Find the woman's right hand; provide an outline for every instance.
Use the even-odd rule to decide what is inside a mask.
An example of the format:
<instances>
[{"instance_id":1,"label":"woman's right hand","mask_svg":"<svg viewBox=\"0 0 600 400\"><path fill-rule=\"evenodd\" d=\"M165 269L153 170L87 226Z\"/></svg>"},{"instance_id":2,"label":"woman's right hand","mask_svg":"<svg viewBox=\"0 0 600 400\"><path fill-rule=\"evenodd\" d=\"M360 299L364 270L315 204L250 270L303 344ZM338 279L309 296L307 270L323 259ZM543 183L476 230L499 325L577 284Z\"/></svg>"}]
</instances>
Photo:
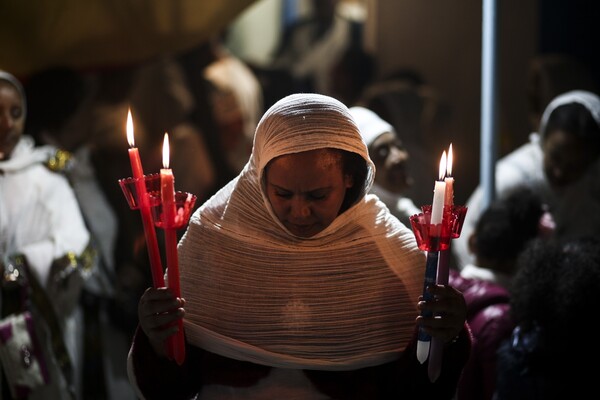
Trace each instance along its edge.
<instances>
[{"instance_id":1,"label":"woman's right hand","mask_svg":"<svg viewBox=\"0 0 600 400\"><path fill-rule=\"evenodd\" d=\"M140 327L146 335L155 351L159 355L166 356L165 339L178 332L178 326L177 321L184 316L185 312L184 308L185 300L182 298L176 298L171 290L165 287L161 288L155 288L151 287L146 290L140 299L138 306L138 316Z\"/></svg>"}]
</instances>

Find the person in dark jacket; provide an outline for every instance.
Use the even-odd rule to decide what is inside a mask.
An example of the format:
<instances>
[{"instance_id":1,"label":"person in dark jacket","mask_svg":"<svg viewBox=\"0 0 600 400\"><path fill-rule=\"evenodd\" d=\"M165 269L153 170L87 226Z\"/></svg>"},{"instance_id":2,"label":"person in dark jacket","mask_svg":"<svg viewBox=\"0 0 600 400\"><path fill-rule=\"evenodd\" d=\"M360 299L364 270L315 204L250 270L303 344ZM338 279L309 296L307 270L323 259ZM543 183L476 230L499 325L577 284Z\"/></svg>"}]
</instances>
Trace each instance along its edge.
<instances>
[{"instance_id":1,"label":"person in dark jacket","mask_svg":"<svg viewBox=\"0 0 600 400\"><path fill-rule=\"evenodd\" d=\"M526 187L514 191L504 199L497 200L489 206L479 219L474 232L469 239L470 248L476 259L476 263L465 266L460 273L452 269L449 283L462 292L467 303L467 318L473 337L473 345L470 357L463 371L457 390L457 400L491 400L494 392L496 380L496 351L502 340L510 336L514 323L510 315L509 294L510 281L515 271L517 257L531 239L548 233L547 229L540 230L540 221L549 218L540 197Z\"/></svg>"}]
</instances>

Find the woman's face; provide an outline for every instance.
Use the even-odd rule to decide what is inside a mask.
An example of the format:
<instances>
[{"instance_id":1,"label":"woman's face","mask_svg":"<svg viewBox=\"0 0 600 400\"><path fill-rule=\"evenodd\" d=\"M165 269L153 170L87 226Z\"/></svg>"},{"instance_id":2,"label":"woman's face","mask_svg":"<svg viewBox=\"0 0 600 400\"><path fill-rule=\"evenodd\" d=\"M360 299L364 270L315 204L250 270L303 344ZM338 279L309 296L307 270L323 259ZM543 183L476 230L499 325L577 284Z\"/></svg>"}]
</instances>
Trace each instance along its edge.
<instances>
[{"instance_id":1,"label":"woman's face","mask_svg":"<svg viewBox=\"0 0 600 400\"><path fill-rule=\"evenodd\" d=\"M590 146L583 140L574 135L559 129L547 132L543 143L544 161L544 172L551 185L556 188L562 188L576 181L585 173L588 168L599 156L598 151L594 146Z\"/></svg>"},{"instance_id":2,"label":"woman's face","mask_svg":"<svg viewBox=\"0 0 600 400\"><path fill-rule=\"evenodd\" d=\"M392 132L386 132L377 137L370 145L369 150L370 157L375 165L377 173L376 172L375 181L378 185L391 192L400 194L405 192L412 184L412 179L408 173L408 164L409 156L407 151L398 137Z\"/></svg>"},{"instance_id":3,"label":"woman's face","mask_svg":"<svg viewBox=\"0 0 600 400\"><path fill-rule=\"evenodd\" d=\"M332 223L339 213L347 189L353 186L352 176L343 174L342 155L334 150L320 149L281 156L272 160L266 168L265 174L267 196L276 215L283 225L292 233L301 237L312 237L323 230Z\"/></svg>"},{"instance_id":4,"label":"woman's face","mask_svg":"<svg viewBox=\"0 0 600 400\"><path fill-rule=\"evenodd\" d=\"M23 106L23 100L14 86L6 81L0 80L0 160L8 159L22 134L24 129L25 122Z\"/></svg>"}]
</instances>

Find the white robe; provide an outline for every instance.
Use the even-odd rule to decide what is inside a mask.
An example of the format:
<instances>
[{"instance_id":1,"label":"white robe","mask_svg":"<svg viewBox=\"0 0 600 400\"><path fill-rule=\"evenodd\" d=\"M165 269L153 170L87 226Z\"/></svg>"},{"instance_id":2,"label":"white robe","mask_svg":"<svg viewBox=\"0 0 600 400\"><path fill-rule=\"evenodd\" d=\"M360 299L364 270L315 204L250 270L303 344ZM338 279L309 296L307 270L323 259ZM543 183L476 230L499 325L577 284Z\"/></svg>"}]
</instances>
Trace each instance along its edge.
<instances>
[{"instance_id":1,"label":"white robe","mask_svg":"<svg viewBox=\"0 0 600 400\"><path fill-rule=\"evenodd\" d=\"M64 176L50 171L44 164L53 150L49 147L35 148L32 139L27 136L23 136L8 159L0 162L0 255L5 263L7 257L16 254L24 254L32 272L43 286L47 286L52 262L70 252L80 255L88 244L90 237L72 189ZM34 392L30 399L62 399L66 396L58 367L49 356L50 342L42 323L37 325L49 365L51 384ZM77 351L80 345L81 316L78 307L69 315L65 315L53 304L64 330L65 343L69 352L76 372L78 367L77 361L81 355ZM39 317L34 315L34 320L40 321ZM54 296L50 300L57 300Z\"/></svg>"}]
</instances>

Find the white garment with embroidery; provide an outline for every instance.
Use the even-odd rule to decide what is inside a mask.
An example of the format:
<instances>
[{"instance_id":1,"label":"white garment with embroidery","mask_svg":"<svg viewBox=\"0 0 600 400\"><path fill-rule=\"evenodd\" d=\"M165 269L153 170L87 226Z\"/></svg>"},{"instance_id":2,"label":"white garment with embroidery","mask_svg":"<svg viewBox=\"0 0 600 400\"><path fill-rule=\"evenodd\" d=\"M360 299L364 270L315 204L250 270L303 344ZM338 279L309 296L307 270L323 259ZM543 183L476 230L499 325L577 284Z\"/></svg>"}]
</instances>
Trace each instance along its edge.
<instances>
[{"instance_id":1,"label":"white garment with embroidery","mask_svg":"<svg viewBox=\"0 0 600 400\"><path fill-rule=\"evenodd\" d=\"M90 238L73 192L68 182L63 176L48 170L44 163L54 151L51 147L34 148L31 137L23 136L9 159L0 162L0 253L4 255L21 253L25 255L29 264L41 283L46 284L52 262L70 251L78 255L86 248Z\"/></svg>"},{"instance_id":2,"label":"white garment with embroidery","mask_svg":"<svg viewBox=\"0 0 600 400\"><path fill-rule=\"evenodd\" d=\"M52 147L35 147L32 138L23 135L13 151L10 158L0 162L0 256L5 258L15 254L24 254L32 272L43 286L47 286L52 262L70 252L80 255L88 244L90 238L72 189L64 176L50 171L44 164L55 151ZM48 365L51 383L35 390L29 399L68 399L60 370L52 353L49 334L44 324L40 323L45 318L33 310L37 328ZM80 309L76 308L70 315L64 315L58 305L54 304L64 335L64 340L76 372L81 367L79 362L81 341L80 332L82 324Z\"/></svg>"}]
</instances>

